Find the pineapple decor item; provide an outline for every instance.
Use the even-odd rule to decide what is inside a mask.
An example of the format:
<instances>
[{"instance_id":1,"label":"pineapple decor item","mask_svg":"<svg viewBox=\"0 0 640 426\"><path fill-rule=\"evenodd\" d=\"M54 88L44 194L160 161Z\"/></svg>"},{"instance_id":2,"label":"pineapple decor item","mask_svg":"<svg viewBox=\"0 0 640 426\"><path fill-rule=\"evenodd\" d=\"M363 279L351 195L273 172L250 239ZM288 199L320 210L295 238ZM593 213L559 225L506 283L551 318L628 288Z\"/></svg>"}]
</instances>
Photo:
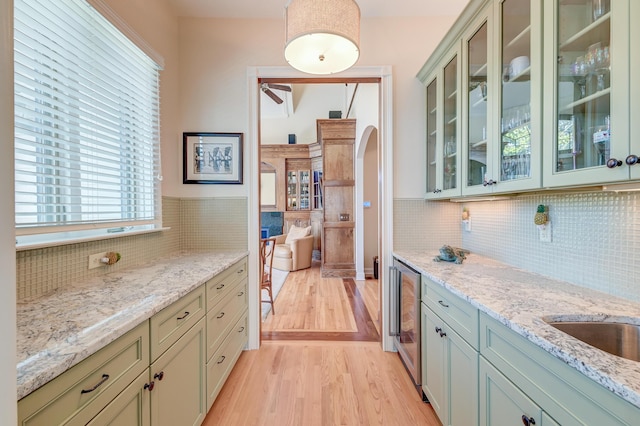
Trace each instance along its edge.
<instances>
[{"instance_id":1,"label":"pineapple decor item","mask_svg":"<svg viewBox=\"0 0 640 426\"><path fill-rule=\"evenodd\" d=\"M545 205L538 205L536 215L535 213L534 219L534 223L539 226L544 226L548 221L548 214L547 214Z\"/></svg>"}]
</instances>

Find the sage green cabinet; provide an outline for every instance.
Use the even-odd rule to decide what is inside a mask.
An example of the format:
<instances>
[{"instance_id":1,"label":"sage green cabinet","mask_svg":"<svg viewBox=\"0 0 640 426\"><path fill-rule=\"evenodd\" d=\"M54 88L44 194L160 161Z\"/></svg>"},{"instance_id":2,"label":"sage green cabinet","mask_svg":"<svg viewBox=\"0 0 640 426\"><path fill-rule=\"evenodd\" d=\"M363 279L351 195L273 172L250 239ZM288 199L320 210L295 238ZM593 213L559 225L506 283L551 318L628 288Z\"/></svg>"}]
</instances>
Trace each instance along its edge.
<instances>
[{"instance_id":1,"label":"sage green cabinet","mask_svg":"<svg viewBox=\"0 0 640 426\"><path fill-rule=\"evenodd\" d=\"M164 353L150 366L150 380L154 382L154 388L150 391L151 403L151 424L155 426L198 425L203 421L207 413L206 398L206 344L205 319L201 318L194 326L187 331Z\"/></svg>"},{"instance_id":2,"label":"sage green cabinet","mask_svg":"<svg viewBox=\"0 0 640 426\"><path fill-rule=\"evenodd\" d=\"M626 181L640 177L639 166L626 164L625 160L631 155L640 155L637 134L631 134L630 111L636 111L638 101L630 94L632 89L638 91L630 61L637 63L637 59L629 59L636 55L637 35L636 23L640 17L637 2L628 0L601 1L583 0L572 1L546 0L544 6L546 27L544 40L546 92L553 95L545 98L545 114L549 118L545 132L544 186L584 185Z\"/></svg>"},{"instance_id":3,"label":"sage green cabinet","mask_svg":"<svg viewBox=\"0 0 640 426\"><path fill-rule=\"evenodd\" d=\"M425 198L446 198L516 192L546 188L591 186L640 180L640 123L634 119L640 112L640 83L633 75L634 70L640 69L640 60L637 54L640 31L635 23L640 21L640 6L633 0L542 0L472 0L420 71L418 77L427 88L427 184ZM457 65L461 72L456 84L456 95L462 110L456 116L457 131L455 141L457 161L456 174L456 191L446 192L438 164L445 170L446 163L442 154L448 151L444 125L447 121L443 110L447 96L445 85L441 83L443 67L453 52L457 52Z\"/></svg>"},{"instance_id":4,"label":"sage green cabinet","mask_svg":"<svg viewBox=\"0 0 640 426\"><path fill-rule=\"evenodd\" d=\"M423 390L443 425L478 425L478 310L423 274L422 279L421 325L422 337L422 382Z\"/></svg>"},{"instance_id":5,"label":"sage green cabinet","mask_svg":"<svg viewBox=\"0 0 640 426\"><path fill-rule=\"evenodd\" d=\"M423 303L422 308L423 380L423 390L443 425L478 425L478 352L462 339L454 330Z\"/></svg>"},{"instance_id":6,"label":"sage green cabinet","mask_svg":"<svg viewBox=\"0 0 640 426\"><path fill-rule=\"evenodd\" d=\"M461 74L459 50L457 46L445 55L432 74L428 77L427 92L427 116L426 120L427 128L427 153L426 164L427 176L425 199L449 198L461 195L461 148L461 107L460 90Z\"/></svg>"},{"instance_id":7,"label":"sage green cabinet","mask_svg":"<svg viewBox=\"0 0 640 426\"><path fill-rule=\"evenodd\" d=\"M149 380L149 370L147 369L95 417L86 424L89 426L101 426L105 425L116 426L125 426L129 425L146 426L150 426L150 396L145 387Z\"/></svg>"},{"instance_id":8,"label":"sage green cabinet","mask_svg":"<svg viewBox=\"0 0 640 426\"><path fill-rule=\"evenodd\" d=\"M210 409L240 355L248 340L247 327L247 313L248 307L247 292L248 278L246 265L248 260L245 258L235 264L226 271L213 278L206 284L207 306L207 312L206 316L207 326L206 373L206 408Z\"/></svg>"},{"instance_id":9,"label":"sage green cabinet","mask_svg":"<svg viewBox=\"0 0 640 426\"><path fill-rule=\"evenodd\" d=\"M146 321L43 386L18 401L18 424L31 426L40 425L84 425L94 417L128 386L135 379L147 370L149 361L149 323Z\"/></svg>"},{"instance_id":10,"label":"sage green cabinet","mask_svg":"<svg viewBox=\"0 0 640 426\"><path fill-rule=\"evenodd\" d=\"M640 409L621 398L562 361L494 319L483 313L480 316L480 348L481 358L493 366L508 382L501 381L500 376L481 362L480 395L481 424L500 424L498 423L482 423L489 415L491 419L501 418L502 406L497 402L501 399L500 393L505 392L511 397L516 398L512 388L516 388L549 416L561 425L605 425L610 426L635 424L640 416ZM526 409L522 414L533 415L534 410L523 403L519 409ZM509 415L508 424L515 424L514 420Z\"/></svg>"},{"instance_id":11,"label":"sage green cabinet","mask_svg":"<svg viewBox=\"0 0 640 426\"><path fill-rule=\"evenodd\" d=\"M542 426L560 426L519 389L483 358L480 358L480 426L509 426L518 424Z\"/></svg>"}]
</instances>

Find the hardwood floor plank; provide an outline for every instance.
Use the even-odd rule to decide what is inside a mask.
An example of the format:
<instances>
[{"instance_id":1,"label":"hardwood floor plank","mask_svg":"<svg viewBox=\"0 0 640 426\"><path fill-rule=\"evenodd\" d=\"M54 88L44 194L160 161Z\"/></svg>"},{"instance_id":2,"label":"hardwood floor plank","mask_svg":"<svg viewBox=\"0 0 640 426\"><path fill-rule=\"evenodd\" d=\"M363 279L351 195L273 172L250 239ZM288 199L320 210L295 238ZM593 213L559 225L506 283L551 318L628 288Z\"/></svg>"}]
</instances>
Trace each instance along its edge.
<instances>
[{"instance_id":1,"label":"hardwood floor plank","mask_svg":"<svg viewBox=\"0 0 640 426\"><path fill-rule=\"evenodd\" d=\"M268 316L262 324L262 331L261 335L263 340L313 340L336 341L379 341L380 337L376 323L371 317L363 296L353 279L329 278L321 277L319 265L315 265L308 269L290 273L275 302L277 314Z\"/></svg>"},{"instance_id":2,"label":"hardwood floor plank","mask_svg":"<svg viewBox=\"0 0 640 426\"><path fill-rule=\"evenodd\" d=\"M264 343L259 350L243 352L237 364L204 422L204 426L227 425L259 425L272 426L301 425L305 426L350 425L440 425L430 405L422 402L411 382L397 354L383 352L377 342L334 342L329 345L325 342L273 341Z\"/></svg>"}]
</instances>

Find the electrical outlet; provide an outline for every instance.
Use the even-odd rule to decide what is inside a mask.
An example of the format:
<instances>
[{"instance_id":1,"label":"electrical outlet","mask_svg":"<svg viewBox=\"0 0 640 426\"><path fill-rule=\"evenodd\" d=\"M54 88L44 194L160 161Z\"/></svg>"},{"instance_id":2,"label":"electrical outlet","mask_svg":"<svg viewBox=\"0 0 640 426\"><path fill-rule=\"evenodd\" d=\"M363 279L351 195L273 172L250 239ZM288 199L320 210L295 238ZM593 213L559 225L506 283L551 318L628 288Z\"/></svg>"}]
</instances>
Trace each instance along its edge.
<instances>
[{"instance_id":1,"label":"electrical outlet","mask_svg":"<svg viewBox=\"0 0 640 426\"><path fill-rule=\"evenodd\" d=\"M94 269L102 266L106 265L99 260L107 256L107 252L101 252L103 253L92 254L94 255L89 255L88 260L88 269Z\"/></svg>"},{"instance_id":2,"label":"electrical outlet","mask_svg":"<svg viewBox=\"0 0 640 426\"><path fill-rule=\"evenodd\" d=\"M545 242L549 243L552 242L552 229L551 222L549 221L543 226L539 227L539 238L541 242Z\"/></svg>"},{"instance_id":3,"label":"electrical outlet","mask_svg":"<svg viewBox=\"0 0 640 426\"><path fill-rule=\"evenodd\" d=\"M464 229L467 232L471 232L471 220L470 218L462 221Z\"/></svg>"}]
</instances>

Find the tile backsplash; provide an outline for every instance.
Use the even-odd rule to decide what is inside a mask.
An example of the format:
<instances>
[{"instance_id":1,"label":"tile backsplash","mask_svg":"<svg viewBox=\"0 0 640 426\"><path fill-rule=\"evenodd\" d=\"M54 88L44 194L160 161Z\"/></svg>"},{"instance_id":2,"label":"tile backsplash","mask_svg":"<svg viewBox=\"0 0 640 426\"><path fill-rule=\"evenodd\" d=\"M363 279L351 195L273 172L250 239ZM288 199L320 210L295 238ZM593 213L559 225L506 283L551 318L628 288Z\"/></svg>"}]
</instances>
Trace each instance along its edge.
<instances>
[{"instance_id":1,"label":"tile backsplash","mask_svg":"<svg viewBox=\"0 0 640 426\"><path fill-rule=\"evenodd\" d=\"M507 200L463 203L429 202L422 200L395 200L394 212L413 211L418 217L407 217L408 221L394 220L395 235L394 244L403 248L428 249L427 245L420 246L416 244L431 239L429 230L420 233L422 237L414 236L410 232L416 232L416 224L428 230L430 224L439 223L438 232L449 232L458 236L464 248L511 265L582 286L636 301L640 301L640 281L634 273L640 258L640 193L586 192L556 193L523 195ZM534 215L539 204L547 205L553 237L551 242L540 242L538 229L534 223ZM462 230L461 216L463 207L468 209L471 219L471 231ZM404 247L405 242L399 239L406 240L411 247ZM416 207L419 203L424 205L421 210Z\"/></svg>"},{"instance_id":2,"label":"tile backsplash","mask_svg":"<svg viewBox=\"0 0 640 426\"><path fill-rule=\"evenodd\" d=\"M65 286L67 283L85 279L144 263L153 259L181 250L207 250L230 249L235 250L247 248L248 210L248 202L246 198L185 199L169 197L163 197L163 226L171 228L167 231L103 240L16 252L16 262L17 300L38 296ZM87 269L88 255L107 251L118 251L123 257L118 263L107 268Z\"/></svg>"}]
</instances>

